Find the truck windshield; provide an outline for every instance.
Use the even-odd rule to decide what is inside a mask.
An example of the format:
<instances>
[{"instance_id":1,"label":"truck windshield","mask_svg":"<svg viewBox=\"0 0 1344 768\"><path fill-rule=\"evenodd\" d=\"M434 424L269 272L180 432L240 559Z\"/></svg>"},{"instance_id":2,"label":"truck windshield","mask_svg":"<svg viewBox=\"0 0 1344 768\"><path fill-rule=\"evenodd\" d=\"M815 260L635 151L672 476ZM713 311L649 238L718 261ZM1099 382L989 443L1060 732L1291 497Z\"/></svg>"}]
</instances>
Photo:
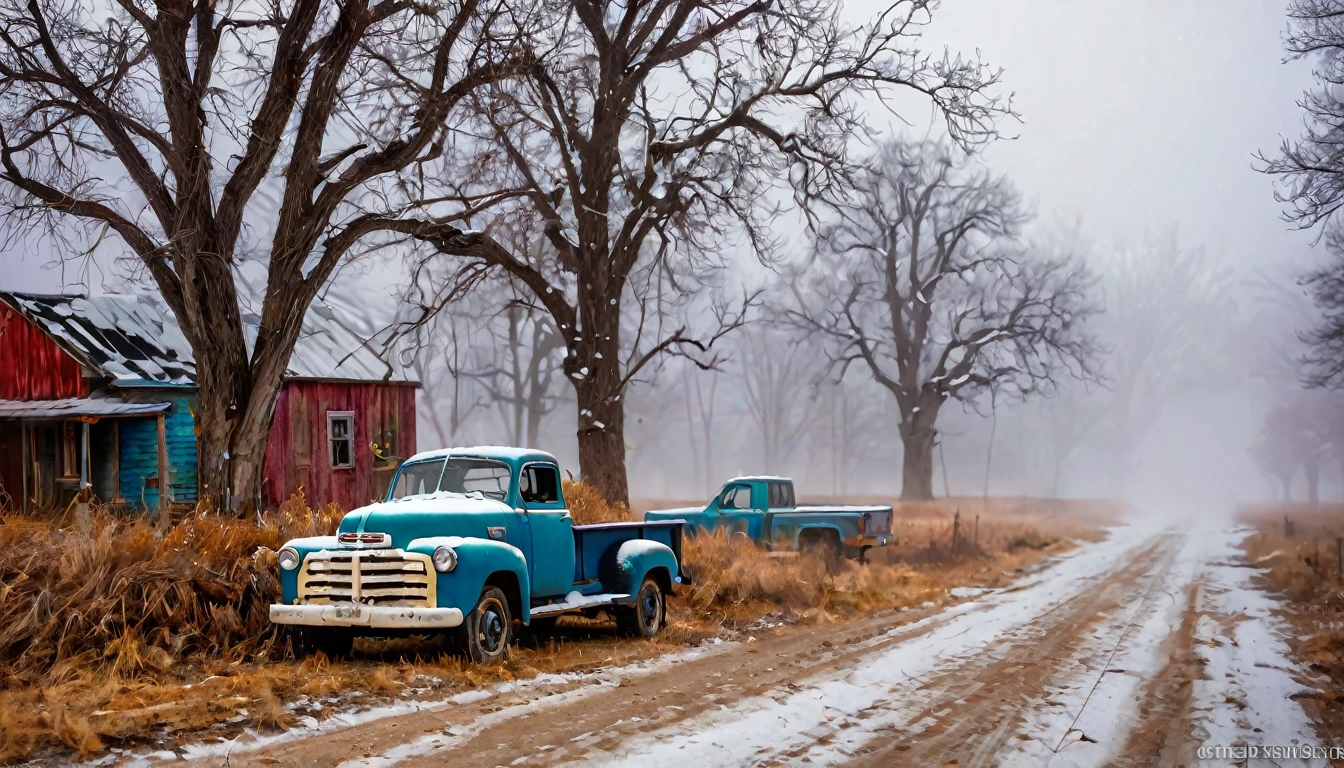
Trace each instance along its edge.
<instances>
[{"instance_id":1,"label":"truck windshield","mask_svg":"<svg viewBox=\"0 0 1344 768\"><path fill-rule=\"evenodd\" d=\"M398 476L391 498L396 499L433 493L437 490L446 460L419 462L404 466Z\"/></svg>"},{"instance_id":2,"label":"truck windshield","mask_svg":"<svg viewBox=\"0 0 1344 768\"><path fill-rule=\"evenodd\" d=\"M431 494L437 491L445 491L464 494L479 492L484 496L502 501L507 497L511 476L510 466L505 463L486 459L459 457L448 458L409 464L402 468L392 494L392 499Z\"/></svg>"}]
</instances>

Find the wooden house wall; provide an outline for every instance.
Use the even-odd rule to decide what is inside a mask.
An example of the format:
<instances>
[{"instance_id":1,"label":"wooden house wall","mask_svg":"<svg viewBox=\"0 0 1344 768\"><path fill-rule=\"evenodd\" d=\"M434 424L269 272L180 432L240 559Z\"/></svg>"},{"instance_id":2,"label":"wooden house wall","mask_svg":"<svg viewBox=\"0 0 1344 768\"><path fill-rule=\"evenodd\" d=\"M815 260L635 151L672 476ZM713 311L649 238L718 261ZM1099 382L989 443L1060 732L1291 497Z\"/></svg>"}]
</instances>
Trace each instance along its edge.
<instances>
[{"instance_id":1,"label":"wooden house wall","mask_svg":"<svg viewBox=\"0 0 1344 768\"><path fill-rule=\"evenodd\" d=\"M135 506L150 510L157 508L159 500L159 487L151 487L147 480L158 476L158 433L156 417L120 419L119 428L119 484L121 497ZM168 484L198 487L197 445L192 410L194 400L183 394L151 390L138 392L131 398L157 402L170 401L174 404L165 414L165 430L168 453L169 475ZM193 489L192 499L197 495Z\"/></svg>"},{"instance_id":2,"label":"wooden house wall","mask_svg":"<svg viewBox=\"0 0 1344 768\"><path fill-rule=\"evenodd\" d=\"M52 341L48 335L6 305L0 303L0 399L26 401L86 397L89 393L89 386L83 375L82 366Z\"/></svg>"},{"instance_id":3,"label":"wooden house wall","mask_svg":"<svg viewBox=\"0 0 1344 768\"><path fill-rule=\"evenodd\" d=\"M369 503L375 498L374 455L370 443L390 446L384 452L404 459L416 452L415 387L403 385L331 382L299 380L286 382L278 398L268 443L265 471L265 496L272 505L277 505L302 486L310 505L334 503L347 510ZM349 411L354 413L353 468L331 468L328 452L327 413Z\"/></svg>"}]
</instances>

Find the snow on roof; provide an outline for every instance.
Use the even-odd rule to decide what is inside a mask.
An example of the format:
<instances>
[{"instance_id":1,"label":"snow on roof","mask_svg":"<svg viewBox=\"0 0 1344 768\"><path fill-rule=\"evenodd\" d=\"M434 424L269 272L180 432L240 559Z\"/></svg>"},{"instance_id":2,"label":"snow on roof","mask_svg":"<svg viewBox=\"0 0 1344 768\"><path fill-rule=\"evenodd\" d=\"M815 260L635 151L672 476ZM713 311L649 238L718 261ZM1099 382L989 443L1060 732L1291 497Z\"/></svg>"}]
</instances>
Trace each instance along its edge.
<instances>
[{"instance_id":1,"label":"snow on roof","mask_svg":"<svg viewBox=\"0 0 1344 768\"><path fill-rule=\"evenodd\" d=\"M87 367L94 369L121 386L194 385L196 372L193 355L175 317L158 295L149 293L87 297L80 295L36 295L0 291L0 299L50 335L59 345ZM288 378L414 383L404 368L384 362L366 341L341 322L331 308L316 300L306 315L287 370ZM244 328L249 348L254 343L260 319L256 314L244 314Z\"/></svg>"},{"instance_id":2,"label":"snow on roof","mask_svg":"<svg viewBox=\"0 0 1344 768\"><path fill-rule=\"evenodd\" d=\"M171 407L171 403L129 403L118 398L102 396L96 393L89 398L71 398L41 401L22 401L0 400L0 419L63 419L80 416L102 416L106 417L148 415L165 411Z\"/></svg>"},{"instance_id":3,"label":"snow on roof","mask_svg":"<svg viewBox=\"0 0 1344 768\"><path fill-rule=\"evenodd\" d=\"M516 461L543 460L559 464L554 456L546 452L535 449L501 446L474 446L437 449L416 454L406 461L411 462L453 456L493 458Z\"/></svg>"}]
</instances>

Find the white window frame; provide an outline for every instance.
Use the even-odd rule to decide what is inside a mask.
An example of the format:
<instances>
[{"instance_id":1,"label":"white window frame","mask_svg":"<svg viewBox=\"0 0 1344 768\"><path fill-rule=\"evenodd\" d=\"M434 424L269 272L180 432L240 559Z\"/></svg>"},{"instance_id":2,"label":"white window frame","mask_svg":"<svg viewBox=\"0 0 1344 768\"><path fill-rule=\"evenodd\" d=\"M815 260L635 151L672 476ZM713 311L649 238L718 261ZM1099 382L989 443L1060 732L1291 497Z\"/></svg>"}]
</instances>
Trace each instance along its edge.
<instances>
[{"instance_id":1,"label":"white window frame","mask_svg":"<svg viewBox=\"0 0 1344 768\"><path fill-rule=\"evenodd\" d=\"M355 411L327 411L328 451L328 464L331 469L354 469L355 451ZM334 464L334 444L338 439L349 441L349 454L350 464ZM343 438L334 437L333 424L338 420L348 420L349 427L347 436Z\"/></svg>"}]
</instances>

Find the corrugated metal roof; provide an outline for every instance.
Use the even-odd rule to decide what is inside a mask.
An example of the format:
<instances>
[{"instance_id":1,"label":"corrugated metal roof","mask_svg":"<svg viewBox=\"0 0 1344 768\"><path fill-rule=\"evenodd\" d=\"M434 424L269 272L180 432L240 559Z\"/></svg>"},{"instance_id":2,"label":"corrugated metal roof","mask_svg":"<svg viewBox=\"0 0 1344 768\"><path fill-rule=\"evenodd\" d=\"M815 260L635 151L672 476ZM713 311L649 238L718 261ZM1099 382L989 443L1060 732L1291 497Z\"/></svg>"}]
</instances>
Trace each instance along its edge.
<instances>
[{"instance_id":1,"label":"corrugated metal roof","mask_svg":"<svg viewBox=\"0 0 1344 768\"><path fill-rule=\"evenodd\" d=\"M90 298L76 295L51 296L0 291L0 299L43 329L79 361L122 386L194 385L196 370L191 350L176 320L162 299L155 294L111 295ZM384 362L365 340L338 320L334 309L316 301L306 316L286 374L292 378L413 383L405 368ZM260 321L256 314L243 315L248 347L254 343Z\"/></svg>"},{"instance_id":2,"label":"corrugated metal roof","mask_svg":"<svg viewBox=\"0 0 1344 768\"><path fill-rule=\"evenodd\" d=\"M81 416L98 416L103 417L152 415L166 410L171 407L171 403L130 403L115 397L100 397L96 396L88 398L72 398L42 401L24 401L0 400L0 419L63 419Z\"/></svg>"}]
</instances>

